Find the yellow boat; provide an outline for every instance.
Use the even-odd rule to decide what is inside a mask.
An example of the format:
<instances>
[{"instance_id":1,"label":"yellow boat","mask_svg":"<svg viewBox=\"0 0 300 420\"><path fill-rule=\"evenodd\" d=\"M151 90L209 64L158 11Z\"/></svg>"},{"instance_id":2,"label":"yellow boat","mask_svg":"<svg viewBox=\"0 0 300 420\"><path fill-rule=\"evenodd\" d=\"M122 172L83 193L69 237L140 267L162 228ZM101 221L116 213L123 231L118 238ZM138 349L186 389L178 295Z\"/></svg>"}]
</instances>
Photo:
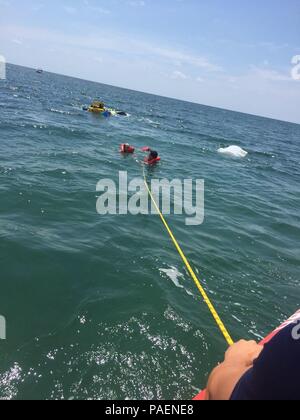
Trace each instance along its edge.
<instances>
[{"instance_id":1,"label":"yellow boat","mask_svg":"<svg viewBox=\"0 0 300 420\"><path fill-rule=\"evenodd\" d=\"M128 115L124 112L116 111L116 110L109 108L105 107L105 105L103 102L99 101L94 101L89 107L85 109L92 113L103 115L105 117L115 116L120 115Z\"/></svg>"},{"instance_id":2,"label":"yellow boat","mask_svg":"<svg viewBox=\"0 0 300 420\"><path fill-rule=\"evenodd\" d=\"M101 114L105 112L106 112L105 106L103 102L100 102L96 101L92 103L92 104L88 109L89 112Z\"/></svg>"}]
</instances>

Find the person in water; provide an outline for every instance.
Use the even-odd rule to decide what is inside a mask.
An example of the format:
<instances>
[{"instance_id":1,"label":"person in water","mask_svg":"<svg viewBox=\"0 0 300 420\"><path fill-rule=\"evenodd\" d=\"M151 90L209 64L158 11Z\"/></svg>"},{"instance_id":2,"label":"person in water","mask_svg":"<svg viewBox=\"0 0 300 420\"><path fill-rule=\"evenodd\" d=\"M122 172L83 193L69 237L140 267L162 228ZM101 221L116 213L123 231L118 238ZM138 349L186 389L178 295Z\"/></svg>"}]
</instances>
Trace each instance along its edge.
<instances>
[{"instance_id":1,"label":"person in water","mask_svg":"<svg viewBox=\"0 0 300 420\"><path fill-rule=\"evenodd\" d=\"M158 162L160 159L157 151L151 150L151 149L147 147L142 149L144 150L142 151L149 152L149 154L147 158L145 158L145 162L146 164L150 164Z\"/></svg>"},{"instance_id":2,"label":"person in water","mask_svg":"<svg viewBox=\"0 0 300 420\"><path fill-rule=\"evenodd\" d=\"M214 369L209 378L206 397L207 400L266 400L270 401L283 400L300 400L300 365L299 361L300 349L300 321L285 327L267 344L264 347L253 341L241 341L233 345L226 353L224 362Z\"/></svg>"},{"instance_id":3,"label":"person in water","mask_svg":"<svg viewBox=\"0 0 300 420\"><path fill-rule=\"evenodd\" d=\"M148 158L148 162L150 162L156 160L158 157L158 152L151 150L150 151Z\"/></svg>"},{"instance_id":4,"label":"person in water","mask_svg":"<svg viewBox=\"0 0 300 420\"><path fill-rule=\"evenodd\" d=\"M122 144L120 147L120 152L124 154L133 154L135 150L136 149L132 146L130 146L127 142L126 144Z\"/></svg>"}]
</instances>

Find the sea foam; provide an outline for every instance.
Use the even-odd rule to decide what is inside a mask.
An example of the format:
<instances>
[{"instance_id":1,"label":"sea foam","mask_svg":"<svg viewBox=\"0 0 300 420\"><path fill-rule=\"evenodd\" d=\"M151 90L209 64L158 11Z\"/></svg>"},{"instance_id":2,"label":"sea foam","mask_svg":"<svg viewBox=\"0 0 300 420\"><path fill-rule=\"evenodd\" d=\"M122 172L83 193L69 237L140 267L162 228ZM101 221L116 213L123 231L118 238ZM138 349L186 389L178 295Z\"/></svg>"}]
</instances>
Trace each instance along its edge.
<instances>
[{"instance_id":1,"label":"sea foam","mask_svg":"<svg viewBox=\"0 0 300 420\"><path fill-rule=\"evenodd\" d=\"M236 146L230 146L226 148L220 148L218 151L219 153L230 156L234 157L243 158L247 156L248 154L249 153L241 148L242 147Z\"/></svg>"},{"instance_id":2,"label":"sea foam","mask_svg":"<svg viewBox=\"0 0 300 420\"><path fill-rule=\"evenodd\" d=\"M181 289L184 289L187 294L191 296L193 296L193 294L182 285L179 282L179 278L184 278L184 275L178 271L178 269L174 267L169 268L171 269L159 269L160 272L165 274L171 279L175 286Z\"/></svg>"}]
</instances>

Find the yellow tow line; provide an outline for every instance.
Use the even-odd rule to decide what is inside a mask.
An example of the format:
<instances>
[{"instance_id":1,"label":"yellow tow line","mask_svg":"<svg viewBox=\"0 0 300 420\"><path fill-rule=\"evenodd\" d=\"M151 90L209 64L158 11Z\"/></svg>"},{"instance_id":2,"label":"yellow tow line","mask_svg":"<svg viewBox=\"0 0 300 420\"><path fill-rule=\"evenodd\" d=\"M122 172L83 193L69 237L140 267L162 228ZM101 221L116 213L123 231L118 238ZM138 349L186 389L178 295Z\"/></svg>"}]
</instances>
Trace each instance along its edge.
<instances>
[{"instance_id":1,"label":"yellow tow line","mask_svg":"<svg viewBox=\"0 0 300 420\"><path fill-rule=\"evenodd\" d=\"M163 223L175 246L187 269L199 291L210 311L215 321L226 341L229 346L232 346L234 343L228 331L217 312L215 308L196 275L190 264L183 251L171 230L165 218L159 208L151 191L144 170L144 180L146 188L155 207Z\"/></svg>"}]
</instances>

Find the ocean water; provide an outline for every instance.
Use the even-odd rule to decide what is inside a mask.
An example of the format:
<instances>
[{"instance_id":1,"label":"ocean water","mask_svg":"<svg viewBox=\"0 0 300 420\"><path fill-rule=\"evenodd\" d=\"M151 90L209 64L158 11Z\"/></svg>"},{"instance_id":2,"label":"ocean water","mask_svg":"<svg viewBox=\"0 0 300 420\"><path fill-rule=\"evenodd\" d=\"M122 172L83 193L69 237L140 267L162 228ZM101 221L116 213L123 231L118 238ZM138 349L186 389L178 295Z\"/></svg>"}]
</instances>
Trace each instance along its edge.
<instances>
[{"instance_id":1,"label":"ocean water","mask_svg":"<svg viewBox=\"0 0 300 420\"><path fill-rule=\"evenodd\" d=\"M117 149L122 141L141 147L147 145L159 151L163 162L152 171L156 178L205 178L205 223L198 227L186 227L183 216L168 216L168 221L234 339L260 339L299 308L300 222L300 126L149 95L47 73L39 75L33 70L9 65L6 80L0 82L0 312L7 319L7 341L0 341L0 399L190 399L205 385L208 373L223 357L226 345L157 216L99 216L96 212L96 184L102 177L118 180L118 171L127 170L130 177L140 176L141 170L134 160L122 158ZM130 116L105 119L83 112L82 107L101 97L109 106L129 112ZM234 159L217 153L218 148L236 145L250 152L245 159Z\"/></svg>"}]
</instances>

